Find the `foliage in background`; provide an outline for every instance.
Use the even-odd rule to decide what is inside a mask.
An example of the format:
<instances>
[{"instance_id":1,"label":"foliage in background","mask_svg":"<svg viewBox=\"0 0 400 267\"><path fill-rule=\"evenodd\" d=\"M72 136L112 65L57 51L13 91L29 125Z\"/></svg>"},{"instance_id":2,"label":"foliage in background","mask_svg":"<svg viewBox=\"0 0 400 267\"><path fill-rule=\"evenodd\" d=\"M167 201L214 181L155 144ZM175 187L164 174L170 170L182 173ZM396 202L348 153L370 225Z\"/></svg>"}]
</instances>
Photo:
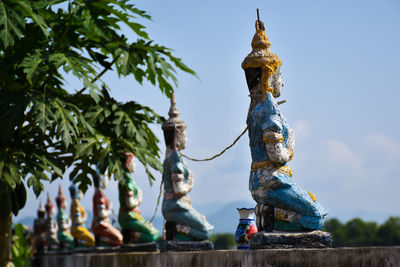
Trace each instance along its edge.
<instances>
[{"instance_id":1,"label":"foliage in background","mask_svg":"<svg viewBox=\"0 0 400 267\"><path fill-rule=\"evenodd\" d=\"M359 218L355 218L343 224L339 220L334 218L326 221L323 230L331 233L332 235L334 247L353 247L376 246L400 246L400 217L391 217L379 226L376 222L365 222Z\"/></svg>"},{"instance_id":2,"label":"foliage in background","mask_svg":"<svg viewBox=\"0 0 400 267\"><path fill-rule=\"evenodd\" d=\"M222 250L235 249L236 245L236 243L234 235L230 233L222 233L218 234L215 234L211 237L210 241L213 242L215 251L216 250Z\"/></svg>"},{"instance_id":3,"label":"foliage in background","mask_svg":"<svg viewBox=\"0 0 400 267\"><path fill-rule=\"evenodd\" d=\"M32 255L32 251L29 242L30 235L27 231L26 227L21 224L17 224L15 225L14 226L14 231L12 239L13 244L12 247L12 262L13 266L18 267L25 267L30 265L30 259Z\"/></svg>"},{"instance_id":4,"label":"foliage in background","mask_svg":"<svg viewBox=\"0 0 400 267\"><path fill-rule=\"evenodd\" d=\"M120 103L110 96L108 86L101 80L101 76L110 69L115 69L120 77L132 75L140 85L146 80L157 86L168 98L177 84L176 69L195 75L180 59L173 56L170 49L154 43L144 30L144 26L138 23L138 19L151 19L149 15L126 0L98 0L94 1L78 0L0 0L0 190L0 213L0 217L5 218L12 212L16 215L26 202L17 202L13 199L26 199L24 179L38 196L43 189L42 180L53 180L62 177L67 168L73 166L70 179L74 179L84 191L91 183L90 175L97 175L92 168L97 162L102 172L107 171L123 183L122 151L133 151L146 170L150 181L155 179L151 170L161 171L161 167L158 140L148 125L154 123L162 123L163 119L150 108L135 102ZM66 73L82 81L82 87L72 92L66 90L65 82ZM121 31L129 29L136 39L131 41Z\"/></svg>"}]
</instances>

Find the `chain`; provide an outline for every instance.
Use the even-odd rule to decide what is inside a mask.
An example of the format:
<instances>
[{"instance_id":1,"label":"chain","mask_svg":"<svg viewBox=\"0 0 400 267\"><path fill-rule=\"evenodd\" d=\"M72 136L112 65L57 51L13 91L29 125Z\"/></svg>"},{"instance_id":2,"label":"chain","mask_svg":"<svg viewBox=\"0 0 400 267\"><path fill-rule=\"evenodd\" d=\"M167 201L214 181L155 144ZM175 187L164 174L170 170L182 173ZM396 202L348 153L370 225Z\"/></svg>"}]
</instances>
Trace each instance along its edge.
<instances>
[{"instance_id":1,"label":"chain","mask_svg":"<svg viewBox=\"0 0 400 267\"><path fill-rule=\"evenodd\" d=\"M220 156L225 153L225 152L236 144L241 137L245 134L248 129L248 127L246 127L243 131L234 141L234 142L219 153L215 155L212 157L204 159L197 159L191 158L187 156L180 152L179 153L184 157L189 160L195 161L198 162L210 161Z\"/></svg>"}]
</instances>

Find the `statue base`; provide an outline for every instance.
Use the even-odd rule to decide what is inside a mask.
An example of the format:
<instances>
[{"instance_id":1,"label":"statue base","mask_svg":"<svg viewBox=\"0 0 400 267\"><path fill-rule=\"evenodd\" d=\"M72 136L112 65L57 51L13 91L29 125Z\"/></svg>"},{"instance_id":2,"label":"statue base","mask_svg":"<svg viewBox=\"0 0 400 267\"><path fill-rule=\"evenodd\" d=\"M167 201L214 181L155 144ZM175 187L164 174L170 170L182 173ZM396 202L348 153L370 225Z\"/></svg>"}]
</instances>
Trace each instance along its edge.
<instances>
[{"instance_id":1,"label":"statue base","mask_svg":"<svg viewBox=\"0 0 400 267\"><path fill-rule=\"evenodd\" d=\"M119 251L122 252L157 252L159 251L159 247L157 243L153 242L148 242L146 243L133 243L125 244L121 245Z\"/></svg>"},{"instance_id":2,"label":"statue base","mask_svg":"<svg viewBox=\"0 0 400 267\"><path fill-rule=\"evenodd\" d=\"M119 252L120 248L119 246L97 246L93 248L93 253L110 253Z\"/></svg>"},{"instance_id":3,"label":"statue base","mask_svg":"<svg viewBox=\"0 0 400 267\"><path fill-rule=\"evenodd\" d=\"M166 251L202 251L213 250L213 245L210 241L206 240L202 241L183 241L167 240L163 240L161 244L161 249L163 252Z\"/></svg>"},{"instance_id":4,"label":"statue base","mask_svg":"<svg viewBox=\"0 0 400 267\"><path fill-rule=\"evenodd\" d=\"M266 232L262 231L256 233L252 235L250 242L250 249L278 249L301 248L326 248L332 246L332 238L330 233L321 231L301 232Z\"/></svg>"}]
</instances>

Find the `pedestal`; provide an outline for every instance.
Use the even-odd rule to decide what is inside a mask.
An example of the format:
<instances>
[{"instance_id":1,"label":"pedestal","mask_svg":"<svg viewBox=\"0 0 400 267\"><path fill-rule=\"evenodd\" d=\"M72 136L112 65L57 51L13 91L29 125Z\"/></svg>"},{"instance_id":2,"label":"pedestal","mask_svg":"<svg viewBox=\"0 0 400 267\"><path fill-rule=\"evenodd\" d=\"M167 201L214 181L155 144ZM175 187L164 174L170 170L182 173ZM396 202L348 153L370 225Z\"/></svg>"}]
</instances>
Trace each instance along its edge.
<instances>
[{"instance_id":1,"label":"pedestal","mask_svg":"<svg viewBox=\"0 0 400 267\"><path fill-rule=\"evenodd\" d=\"M161 251L165 252L168 251L202 251L213 250L213 245L210 241L206 240L202 241L182 241L164 240L161 244Z\"/></svg>"},{"instance_id":2,"label":"pedestal","mask_svg":"<svg viewBox=\"0 0 400 267\"><path fill-rule=\"evenodd\" d=\"M253 234L250 243L250 249L274 249L297 248L322 248L331 247L332 243L332 238L330 233L321 231L301 232L265 232L264 231Z\"/></svg>"},{"instance_id":3,"label":"pedestal","mask_svg":"<svg viewBox=\"0 0 400 267\"><path fill-rule=\"evenodd\" d=\"M125 244L121 245L119 251L122 252L157 252L159 251L159 247L157 243L153 242L148 242L146 243L133 243Z\"/></svg>"}]
</instances>

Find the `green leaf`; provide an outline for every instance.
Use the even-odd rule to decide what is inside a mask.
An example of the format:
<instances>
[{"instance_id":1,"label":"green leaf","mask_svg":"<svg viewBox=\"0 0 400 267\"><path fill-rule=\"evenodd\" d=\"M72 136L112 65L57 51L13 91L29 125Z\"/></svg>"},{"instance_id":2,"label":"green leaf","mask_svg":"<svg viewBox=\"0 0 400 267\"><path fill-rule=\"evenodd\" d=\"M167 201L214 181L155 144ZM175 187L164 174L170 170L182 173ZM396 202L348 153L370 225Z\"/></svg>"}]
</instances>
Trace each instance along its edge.
<instances>
[{"instance_id":1,"label":"green leaf","mask_svg":"<svg viewBox=\"0 0 400 267\"><path fill-rule=\"evenodd\" d=\"M120 1L104 0L103 0L93 3L93 5L98 7L107 11L111 14L115 16L121 21L125 23L128 26L139 36L143 38L148 39L149 38L146 32L142 31L145 27L142 25L138 23L133 22L129 19L133 18L127 13L123 11L113 8L112 4L118 5ZM120 5L121 8L125 7L122 5Z\"/></svg>"},{"instance_id":2,"label":"green leaf","mask_svg":"<svg viewBox=\"0 0 400 267\"><path fill-rule=\"evenodd\" d=\"M29 2L23 1L17 1L17 2L27 14L41 29L44 35L47 36L49 35L48 28L48 27L43 18L43 17L38 14L34 12Z\"/></svg>"},{"instance_id":3,"label":"green leaf","mask_svg":"<svg viewBox=\"0 0 400 267\"><path fill-rule=\"evenodd\" d=\"M39 49L37 49L34 54L28 54L28 56L24 58L24 59L20 65L20 67L22 67L28 81L32 84L32 80L34 75L40 71L43 71L48 70L47 69L44 63L48 60L48 56L47 53Z\"/></svg>"},{"instance_id":4,"label":"green leaf","mask_svg":"<svg viewBox=\"0 0 400 267\"><path fill-rule=\"evenodd\" d=\"M15 10L4 1L0 0L0 38L3 42L4 47L13 46L15 42L15 38L20 39L23 34L22 32L25 25L24 18Z\"/></svg>"},{"instance_id":5,"label":"green leaf","mask_svg":"<svg viewBox=\"0 0 400 267\"><path fill-rule=\"evenodd\" d=\"M43 175L39 173L34 171L34 174L29 178L27 182L28 186L32 187L34 192L37 198L40 195L41 191L45 190L44 189L44 186L40 180L40 177Z\"/></svg>"}]
</instances>

